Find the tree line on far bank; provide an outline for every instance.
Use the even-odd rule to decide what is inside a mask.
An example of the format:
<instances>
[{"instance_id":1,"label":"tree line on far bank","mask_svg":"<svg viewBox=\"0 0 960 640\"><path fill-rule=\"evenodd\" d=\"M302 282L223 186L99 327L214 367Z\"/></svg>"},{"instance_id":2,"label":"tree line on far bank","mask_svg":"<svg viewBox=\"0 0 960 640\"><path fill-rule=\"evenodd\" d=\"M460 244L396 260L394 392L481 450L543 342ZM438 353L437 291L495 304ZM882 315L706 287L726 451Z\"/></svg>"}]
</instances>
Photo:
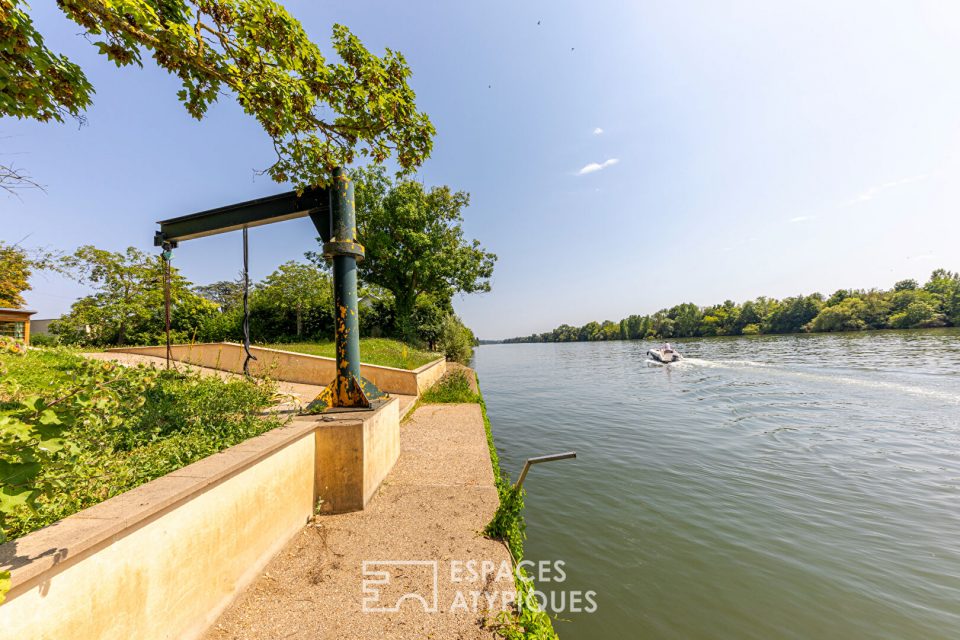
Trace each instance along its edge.
<instances>
[{"instance_id":1,"label":"tree line on far bank","mask_svg":"<svg viewBox=\"0 0 960 640\"><path fill-rule=\"evenodd\" d=\"M619 321L590 322L580 327L564 324L549 332L508 339L504 343L564 342L770 334L924 328L960 326L960 274L937 268L923 286L911 279L899 281L889 290L862 290L840 289L827 298L819 293L779 299L762 297L739 304L729 300L717 305L702 307L692 303L685 303L647 315L632 315Z\"/></svg>"},{"instance_id":2,"label":"tree line on far bank","mask_svg":"<svg viewBox=\"0 0 960 640\"><path fill-rule=\"evenodd\" d=\"M380 167L354 171L359 239L366 249L366 259L358 264L361 336L396 338L413 345L445 353L449 359L465 362L471 358L475 337L454 312L452 302L454 294L489 291L496 256L483 250L478 241L465 239L461 225L463 209L468 205L469 195L442 187L427 188L413 180L391 181ZM6 268L0 269L0 306L21 306L32 270L55 269L92 288L94 292L76 301L66 315L51 324L50 331L62 343L102 347L162 343L165 339L165 313L162 258L131 247L119 253L84 245L68 256L53 257L47 252L31 255L19 247L0 244L0 255ZM309 251L306 262L289 261L262 280L249 286L250 338L259 343L332 340L335 331L332 277L329 265L319 253ZM194 286L174 267L170 268L171 338L175 343L241 340L243 319L243 278Z\"/></svg>"}]
</instances>

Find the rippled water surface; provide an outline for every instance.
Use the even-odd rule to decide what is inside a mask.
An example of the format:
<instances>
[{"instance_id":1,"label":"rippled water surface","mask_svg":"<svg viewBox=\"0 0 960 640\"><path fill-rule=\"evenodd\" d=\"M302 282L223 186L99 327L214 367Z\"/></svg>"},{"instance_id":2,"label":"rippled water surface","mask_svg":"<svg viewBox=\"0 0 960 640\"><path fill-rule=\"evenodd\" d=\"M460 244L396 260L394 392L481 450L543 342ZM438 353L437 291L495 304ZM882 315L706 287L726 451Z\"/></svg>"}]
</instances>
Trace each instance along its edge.
<instances>
[{"instance_id":1,"label":"rippled water surface","mask_svg":"<svg viewBox=\"0 0 960 640\"><path fill-rule=\"evenodd\" d=\"M594 614L566 613L556 627L563 640L623 638L960 638L960 331L952 330L690 340L678 343L687 360L667 367L646 362L647 342L504 345L480 346L475 361L504 466L515 477L527 456L576 449L579 459L537 466L527 479L528 557L533 560L564 560L567 579L561 584L539 583L541 589L596 590L598 609Z\"/></svg>"}]
</instances>

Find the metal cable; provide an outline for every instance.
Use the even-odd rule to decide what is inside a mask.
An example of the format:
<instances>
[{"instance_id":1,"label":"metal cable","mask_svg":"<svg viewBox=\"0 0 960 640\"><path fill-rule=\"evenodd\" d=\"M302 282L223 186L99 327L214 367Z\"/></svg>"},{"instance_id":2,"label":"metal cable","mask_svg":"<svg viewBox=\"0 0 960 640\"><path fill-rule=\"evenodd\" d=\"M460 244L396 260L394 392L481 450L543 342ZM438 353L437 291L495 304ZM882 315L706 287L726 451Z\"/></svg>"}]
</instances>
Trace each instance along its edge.
<instances>
[{"instance_id":1,"label":"metal cable","mask_svg":"<svg viewBox=\"0 0 960 640\"><path fill-rule=\"evenodd\" d=\"M249 310L249 268L248 245L248 230L245 225L242 230L243 234L243 283L244 287L243 294L243 333L245 357L243 365L243 371L245 376L249 376L249 361L258 359L250 353Z\"/></svg>"},{"instance_id":2,"label":"metal cable","mask_svg":"<svg viewBox=\"0 0 960 640\"><path fill-rule=\"evenodd\" d=\"M165 244L161 255L163 262L163 276L165 311L165 333L166 355L166 368L170 370L172 356L170 330L171 332L171 318L170 309L171 305L170 294L171 266L172 252L170 246Z\"/></svg>"}]
</instances>

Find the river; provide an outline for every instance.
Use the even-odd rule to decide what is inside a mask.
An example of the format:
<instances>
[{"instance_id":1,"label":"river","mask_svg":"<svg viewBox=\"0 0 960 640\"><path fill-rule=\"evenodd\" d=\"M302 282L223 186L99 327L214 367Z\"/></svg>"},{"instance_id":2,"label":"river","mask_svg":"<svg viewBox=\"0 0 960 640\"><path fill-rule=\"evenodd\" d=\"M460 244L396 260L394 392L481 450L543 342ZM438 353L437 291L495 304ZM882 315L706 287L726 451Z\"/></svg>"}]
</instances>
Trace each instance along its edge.
<instances>
[{"instance_id":1,"label":"river","mask_svg":"<svg viewBox=\"0 0 960 640\"><path fill-rule=\"evenodd\" d=\"M477 349L475 363L504 468L515 478L527 456L575 450L579 458L534 467L527 480L528 559L564 562L565 581L541 581L537 587L562 605L563 593L596 591L596 612L562 612L555 626L562 640L638 638L805 638L960 638L960 329L916 331L694 339L676 342L686 360L665 367L647 362L645 342L486 345Z\"/></svg>"}]
</instances>

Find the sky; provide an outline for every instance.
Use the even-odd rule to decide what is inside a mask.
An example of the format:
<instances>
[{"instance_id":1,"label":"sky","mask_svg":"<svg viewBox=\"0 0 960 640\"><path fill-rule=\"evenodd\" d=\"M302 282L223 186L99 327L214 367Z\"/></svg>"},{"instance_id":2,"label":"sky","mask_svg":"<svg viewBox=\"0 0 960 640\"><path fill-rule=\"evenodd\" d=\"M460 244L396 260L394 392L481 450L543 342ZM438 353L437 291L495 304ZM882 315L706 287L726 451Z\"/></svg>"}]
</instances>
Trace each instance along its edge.
<instances>
[{"instance_id":1,"label":"sky","mask_svg":"<svg viewBox=\"0 0 960 640\"><path fill-rule=\"evenodd\" d=\"M429 185L445 184L472 194L464 225L466 233L499 256L490 293L456 297L455 308L480 338L495 339L646 313L687 301L703 305L757 297L888 286L903 278L925 279L937 266L960 271L960 3L859 1L547 2L353 2L284 2L328 56L332 24L345 23L371 51L400 50L409 62L418 104L438 128L433 153L415 177ZM116 69L48 2L34 2L30 12L49 45L81 65L97 91L83 127L0 119L0 160L25 169L47 189L0 197L0 240L69 251L85 243L116 251L132 245L151 252L155 221L288 190L255 172L268 166L274 156L267 135L226 96L198 123L177 102L178 81L152 65ZM241 235L237 232L180 244L173 260L187 278L199 284L235 277L241 265ZM255 228L250 232L251 276L258 279L317 245L308 219ZM38 273L26 298L38 318L59 316L85 289L60 277Z\"/></svg>"}]
</instances>

